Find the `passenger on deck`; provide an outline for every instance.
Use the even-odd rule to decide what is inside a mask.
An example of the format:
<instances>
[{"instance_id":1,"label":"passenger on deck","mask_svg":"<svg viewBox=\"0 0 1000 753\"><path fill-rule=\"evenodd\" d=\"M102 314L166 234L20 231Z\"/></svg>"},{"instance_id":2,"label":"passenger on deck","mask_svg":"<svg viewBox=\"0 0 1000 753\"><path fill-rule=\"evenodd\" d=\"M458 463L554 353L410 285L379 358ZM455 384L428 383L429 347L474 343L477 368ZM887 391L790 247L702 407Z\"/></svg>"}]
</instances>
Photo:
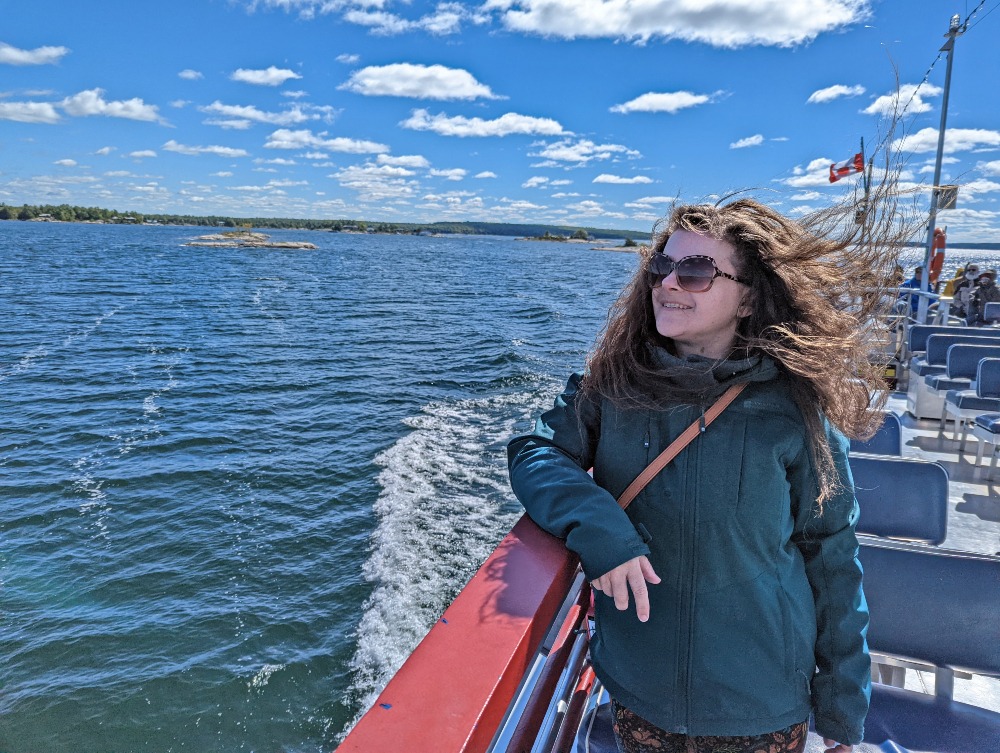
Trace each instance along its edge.
<instances>
[{"instance_id":1,"label":"passenger on deck","mask_svg":"<svg viewBox=\"0 0 1000 753\"><path fill-rule=\"evenodd\" d=\"M825 237L757 202L743 198L724 205L678 205L641 254L637 270L617 301L583 374L576 374L530 434L513 438L508 447L512 488L532 519L577 553L595 594L596 627L590 651L596 674L611 695L616 740L624 753L687 751L803 751L810 714L830 751L844 753L861 741L870 692L870 666L865 637L868 618L855 533L858 511L847 461L848 436L869 435L877 423L882 370L870 364L862 323L875 316L892 281L893 244L866 236ZM643 469L731 386L746 383L746 389L648 484L626 511L615 501Z\"/></svg>"},{"instance_id":2,"label":"passenger on deck","mask_svg":"<svg viewBox=\"0 0 1000 753\"><path fill-rule=\"evenodd\" d=\"M991 269L982 273L978 278L970 296L967 311L967 325L972 326L983 326L988 323L984 316L986 303L1000 302L1000 290L995 283L997 272Z\"/></svg>"},{"instance_id":3,"label":"passenger on deck","mask_svg":"<svg viewBox=\"0 0 1000 753\"><path fill-rule=\"evenodd\" d=\"M951 308L952 315L958 317L967 317L969 300L974 289L979 275L979 266L974 263L969 263L966 268L964 279L960 281L954 286L953 301Z\"/></svg>"},{"instance_id":4,"label":"passenger on deck","mask_svg":"<svg viewBox=\"0 0 1000 753\"><path fill-rule=\"evenodd\" d=\"M923 290L923 266L916 266L913 277L898 286L902 289ZM908 296L912 315L916 314L919 306L920 296L900 292L900 297Z\"/></svg>"}]
</instances>

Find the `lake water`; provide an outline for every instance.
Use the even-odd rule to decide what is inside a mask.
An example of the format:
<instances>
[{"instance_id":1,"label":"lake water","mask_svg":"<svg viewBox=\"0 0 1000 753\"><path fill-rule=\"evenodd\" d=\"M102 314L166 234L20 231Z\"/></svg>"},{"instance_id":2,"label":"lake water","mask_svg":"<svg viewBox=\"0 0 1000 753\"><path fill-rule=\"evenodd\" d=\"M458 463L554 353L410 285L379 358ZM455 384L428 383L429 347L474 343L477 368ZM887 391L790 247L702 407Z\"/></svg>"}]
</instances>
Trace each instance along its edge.
<instances>
[{"instance_id":1,"label":"lake water","mask_svg":"<svg viewBox=\"0 0 1000 753\"><path fill-rule=\"evenodd\" d=\"M635 257L576 245L528 243L493 237L418 238L272 231L277 239L306 239L320 246L318 251L185 248L198 229L0 222L0 746L2 753L329 752L520 514L506 483L504 442L550 402L571 370L578 369ZM996 252L957 253L946 268L973 256L995 266Z\"/></svg>"},{"instance_id":2,"label":"lake water","mask_svg":"<svg viewBox=\"0 0 1000 753\"><path fill-rule=\"evenodd\" d=\"M517 518L519 509L507 486L504 442L547 404L586 352L617 289L634 267L634 255L489 237L423 238L273 231L274 238L311 240L319 251L185 248L197 228L99 226L0 222L0 717L0 752L9 753L172 751L328 752Z\"/></svg>"}]
</instances>

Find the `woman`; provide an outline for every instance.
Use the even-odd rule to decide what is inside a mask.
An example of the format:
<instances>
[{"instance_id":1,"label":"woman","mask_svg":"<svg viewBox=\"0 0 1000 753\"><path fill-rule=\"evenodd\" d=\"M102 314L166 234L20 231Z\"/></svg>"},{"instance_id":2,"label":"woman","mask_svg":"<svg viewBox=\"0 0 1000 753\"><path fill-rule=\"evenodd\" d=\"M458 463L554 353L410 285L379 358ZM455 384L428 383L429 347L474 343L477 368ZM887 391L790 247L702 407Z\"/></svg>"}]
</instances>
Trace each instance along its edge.
<instances>
[{"instance_id":1,"label":"woman","mask_svg":"<svg viewBox=\"0 0 1000 753\"><path fill-rule=\"evenodd\" d=\"M845 753L861 740L868 703L870 666L865 639L867 617L854 527L858 515L847 458L847 435L869 436L877 421L871 391L880 385L880 366L868 363L868 326L893 277L892 243L874 243L869 228L848 228L848 237L830 241L831 216L816 217L810 229L746 198L721 206L676 206L614 307L584 375L576 374L531 434L514 438L508 446L512 487L532 519L576 551L595 593L597 628L592 644L593 667L612 697L616 738L621 751L705 751L789 753L803 751L810 713L831 752ZM646 486L625 512L615 500L661 450L733 384L748 383L733 403Z\"/></svg>"}]
</instances>

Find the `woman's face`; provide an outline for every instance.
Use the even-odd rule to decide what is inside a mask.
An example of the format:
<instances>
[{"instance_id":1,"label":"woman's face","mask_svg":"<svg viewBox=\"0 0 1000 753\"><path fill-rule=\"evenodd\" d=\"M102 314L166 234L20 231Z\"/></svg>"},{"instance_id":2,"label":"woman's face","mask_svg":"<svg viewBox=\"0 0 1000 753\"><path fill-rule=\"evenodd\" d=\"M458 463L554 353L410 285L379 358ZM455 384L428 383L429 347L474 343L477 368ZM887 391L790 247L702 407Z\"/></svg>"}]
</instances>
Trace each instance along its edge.
<instances>
[{"instance_id":1,"label":"woman's face","mask_svg":"<svg viewBox=\"0 0 1000 753\"><path fill-rule=\"evenodd\" d=\"M723 277L716 277L709 291L698 293L689 292L678 286L675 271L662 280L661 286L652 289L651 293L657 332L662 336L673 340L677 355L684 356L695 354L717 359L726 357L732 349L739 318L751 312L741 304L747 291L745 285ZM734 250L730 244L694 232L679 230L670 235L663 253L676 262L688 256L701 255L712 257L720 271L737 277L737 271L733 262Z\"/></svg>"}]
</instances>

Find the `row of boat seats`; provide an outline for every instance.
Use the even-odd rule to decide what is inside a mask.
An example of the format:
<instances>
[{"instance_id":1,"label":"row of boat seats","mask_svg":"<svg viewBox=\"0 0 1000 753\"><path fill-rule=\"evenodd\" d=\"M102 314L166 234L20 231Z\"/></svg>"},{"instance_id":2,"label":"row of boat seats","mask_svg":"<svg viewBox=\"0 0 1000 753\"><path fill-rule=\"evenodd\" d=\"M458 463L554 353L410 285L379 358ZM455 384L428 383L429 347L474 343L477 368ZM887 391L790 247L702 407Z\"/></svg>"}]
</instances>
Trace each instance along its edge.
<instances>
[{"instance_id":1,"label":"row of boat seats","mask_svg":"<svg viewBox=\"0 0 1000 753\"><path fill-rule=\"evenodd\" d=\"M955 670L1000 678L1000 642L996 638L996 604L1000 602L1000 557L972 554L914 544L882 541L862 536L859 557L864 569L864 586L870 614L867 642L876 660L926 668L935 672L934 695L913 691L891 684L873 683L870 709L865 725L864 742L854 747L855 753L916 753L983 753L996 750L1000 735L1000 712L954 701L953 694ZM598 704L584 715L573 749L579 753L616 753L609 704L603 693ZM826 749L815 732L810 732L806 753L818 753Z\"/></svg>"},{"instance_id":2,"label":"row of boat seats","mask_svg":"<svg viewBox=\"0 0 1000 753\"><path fill-rule=\"evenodd\" d=\"M957 327L939 327L935 325L916 325L910 329L909 345L925 348L923 353L916 352L910 360L907 395L907 411L919 419L939 419L944 407L944 395L936 392L921 377L946 374L948 350L954 345L1000 345L1000 329Z\"/></svg>"},{"instance_id":3,"label":"row of boat seats","mask_svg":"<svg viewBox=\"0 0 1000 753\"><path fill-rule=\"evenodd\" d=\"M970 389L955 389L947 391L941 418L941 429L944 433L946 421L950 418L955 420L954 439L960 439L960 452L964 452L969 426L980 414L1000 412L1000 348L994 357L985 358L978 362L974 387Z\"/></svg>"}]
</instances>

